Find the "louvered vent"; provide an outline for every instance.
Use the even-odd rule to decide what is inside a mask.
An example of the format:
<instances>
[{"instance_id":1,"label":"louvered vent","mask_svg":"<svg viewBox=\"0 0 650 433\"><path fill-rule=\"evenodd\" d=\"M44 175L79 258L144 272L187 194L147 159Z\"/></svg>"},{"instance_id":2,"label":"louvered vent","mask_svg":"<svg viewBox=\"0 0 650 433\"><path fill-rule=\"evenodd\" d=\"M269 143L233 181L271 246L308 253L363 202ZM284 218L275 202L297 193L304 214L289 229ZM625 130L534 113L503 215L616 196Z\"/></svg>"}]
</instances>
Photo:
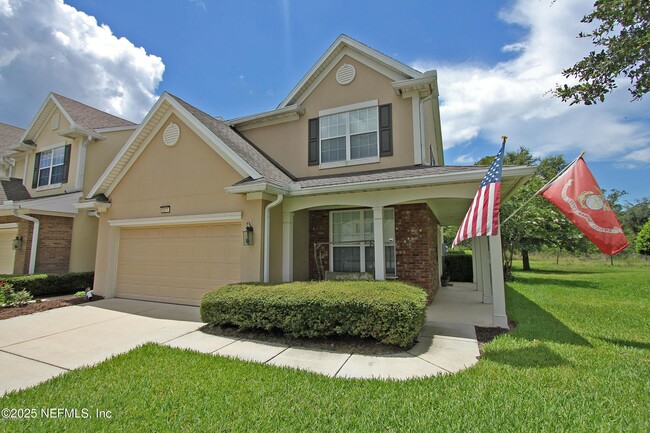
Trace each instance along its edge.
<instances>
[{"instance_id":1,"label":"louvered vent","mask_svg":"<svg viewBox=\"0 0 650 433\"><path fill-rule=\"evenodd\" d=\"M167 146L171 146L175 145L178 141L180 134L180 129L178 125L172 122L165 130L163 136L163 141Z\"/></svg>"},{"instance_id":2,"label":"louvered vent","mask_svg":"<svg viewBox=\"0 0 650 433\"><path fill-rule=\"evenodd\" d=\"M346 85L353 81L356 75L356 71L353 65L346 63L339 68L336 74L336 79L338 83L342 85Z\"/></svg>"}]
</instances>

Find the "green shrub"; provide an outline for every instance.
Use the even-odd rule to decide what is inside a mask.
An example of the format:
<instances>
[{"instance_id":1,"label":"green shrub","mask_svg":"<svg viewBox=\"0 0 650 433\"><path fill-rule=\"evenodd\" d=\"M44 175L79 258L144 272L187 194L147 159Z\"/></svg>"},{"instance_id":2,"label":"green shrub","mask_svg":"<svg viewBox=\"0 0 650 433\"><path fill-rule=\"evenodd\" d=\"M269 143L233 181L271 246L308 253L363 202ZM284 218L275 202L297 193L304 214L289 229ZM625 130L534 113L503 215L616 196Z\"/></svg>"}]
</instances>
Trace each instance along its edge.
<instances>
[{"instance_id":1,"label":"green shrub","mask_svg":"<svg viewBox=\"0 0 650 433\"><path fill-rule=\"evenodd\" d=\"M94 272L83 272L81 273L53 274L39 274L29 275L7 276L0 277L3 282L12 284L16 291L25 290L35 297L50 296L72 294L76 292L93 286Z\"/></svg>"},{"instance_id":2,"label":"green shrub","mask_svg":"<svg viewBox=\"0 0 650 433\"><path fill-rule=\"evenodd\" d=\"M5 306L23 306L33 299L32 295L25 290L15 291L13 285L10 283L0 283L0 305Z\"/></svg>"},{"instance_id":3,"label":"green shrub","mask_svg":"<svg viewBox=\"0 0 650 433\"><path fill-rule=\"evenodd\" d=\"M447 254L444 258L444 272L450 275L451 281L462 282L473 282L473 271L472 256L465 254Z\"/></svg>"},{"instance_id":4,"label":"green shrub","mask_svg":"<svg viewBox=\"0 0 650 433\"><path fill-rule=\"evenodd\" d=\"M253 283L232 284L215 289L205 294L201 301L201 316L203 321L213 325L234 325L243 329L260 329L270 331L280 331L291 337L323 337L341 335L373 338L383 343L407 347L414 342L425 320L426 294L421 288L393 281L349 281L343 282L323 281L319 282L297 282L273 285Z\"/></svg>"}]
</instances>

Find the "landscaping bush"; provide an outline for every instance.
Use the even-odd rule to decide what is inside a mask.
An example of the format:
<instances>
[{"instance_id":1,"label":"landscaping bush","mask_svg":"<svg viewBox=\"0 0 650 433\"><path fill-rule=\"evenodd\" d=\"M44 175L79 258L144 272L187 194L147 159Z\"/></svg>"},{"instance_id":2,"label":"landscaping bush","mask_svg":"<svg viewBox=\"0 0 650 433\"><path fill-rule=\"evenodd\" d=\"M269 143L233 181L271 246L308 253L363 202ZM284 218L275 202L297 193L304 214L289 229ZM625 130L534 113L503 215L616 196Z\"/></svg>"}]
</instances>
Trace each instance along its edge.
<instances>
[{"instance_id":1,"label":"landscaping bush","mask_svg":"<svg viewBox=\"0 0 650 433\"><path fill-rule=\"evenodd\" d=\"M234 325L243 329L262 329L268 331L280 331L291 337L322 337L341 335L373 338L383 343L406 347L414 343L425 319L426 294L421 288L393 281L349 281L343 282L323 281L319 282L298 282L272 285L268 284L248 283L226 285L206 293L201 300L201 316L203 321L213 325Z\"/></svg>"},{"instance_id":2,"label":"landscaping bush","mask_svg":"<svg viewBox=\"0 0 650 433\"><path fill-rule=\"evenodd\" d=\"M459 254L454 254L448 253L444 258L444 272L451 276L449 280L459 282L473 282L473 271L472 256L463 253Z\"/></svg>"},{"instance_id":3,"label":"landscaping bush","mask_svg":"<svg viewBox=\"0 0 650 433\"><path fill-rule=\"evenodd\" d=\"M0 277L0 280L6 283L10 283L16 291L26 290L33 296L37 297L61 295L72 294L76 292L93 286L94 272L82 272L80 273L52 274L40 274L28 275L6 276Z\"/></svg>"}]
</instances>

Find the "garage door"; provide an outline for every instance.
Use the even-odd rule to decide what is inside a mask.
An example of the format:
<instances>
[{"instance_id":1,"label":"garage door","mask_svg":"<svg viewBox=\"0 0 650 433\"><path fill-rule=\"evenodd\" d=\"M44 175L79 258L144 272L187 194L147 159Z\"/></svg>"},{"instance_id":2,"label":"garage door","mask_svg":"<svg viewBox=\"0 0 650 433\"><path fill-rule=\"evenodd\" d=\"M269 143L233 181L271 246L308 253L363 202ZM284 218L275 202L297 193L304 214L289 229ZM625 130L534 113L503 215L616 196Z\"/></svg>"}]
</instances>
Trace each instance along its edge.
<instances>
[{"instance_id":1,"label":"garage door","mask_svg":"<svg viewBox=\"0 0 650 433\"><path fill-rule=\"evenodd\" d=\"M136 228L121 228L120 235L116 290L117 297L195 305L199 305L201 296L208 290L226 284L240 281L241 267L241 230L239 224L202 225Z\"/></svg>"},{"instance_id":2,"label":"garage door","mask_svg":"<svg viewBox=\"0 0 650 433\"><path fill-rule=\"evenodd\" d=\"M13 274L14 268L15 254L17 252L13 250L12 246L14 238L17 236L18 230L17 228L9 228L7 229L0 229L0 274Z\"/></svg>"}]
</instances>

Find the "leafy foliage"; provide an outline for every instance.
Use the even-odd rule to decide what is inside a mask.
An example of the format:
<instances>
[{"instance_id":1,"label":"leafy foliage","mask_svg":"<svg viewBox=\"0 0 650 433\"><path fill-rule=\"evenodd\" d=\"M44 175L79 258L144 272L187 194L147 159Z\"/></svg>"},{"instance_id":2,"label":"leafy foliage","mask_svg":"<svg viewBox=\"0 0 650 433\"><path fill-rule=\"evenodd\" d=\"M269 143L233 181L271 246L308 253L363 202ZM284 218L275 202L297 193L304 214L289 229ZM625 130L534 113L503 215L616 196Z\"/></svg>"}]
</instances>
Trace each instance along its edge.
<instances>
[{"instance_id":1,"label":"leafy foliage","mask_svg":"<svg viewBox=\"0 0 650 433\"><path fill-rule=\"evenodd\" d=\"M639 254L646 255L650 255L650 221L647 221L643 227L636 238L636 249Z\"/></svg>"},{"instance_id":2,"label":"leafy foliage","mask_svg":"<svg viewBox=\"0 0 650 433\"><path fill-rule=\"evenodd\" d=\"M93 286L94 272L82 272L78 273L52 274L16 275L18 276L3 276L4 283L11 283L16 289L25 290L34 296L48 296L70 294Z\"/></svg>"},{"instance_id":3,"label":"leafy foliage","mask_svg":"<svg viewBox=\"0 0 650 433\"><path fill-rule=\"evenodd\" d=\"M473 282L473 260L471 255L461 252L459 253L451 252L444 256L444 273L450 276L451 281L462 282Z\"/></svg>"},{"instance_id":4,"label":"leafy foliage","mask_svg":"<svg viewBox=\"0 0 650 433\"><path fill-rule=\"evenodd\" d=\"M415 341L425 319L426 295L421 288L398 282L384 281L349 281L343 282L326 281L322 282L298 282L276 285L248 283L226 285L206 293L201 300L201 316L203 321L213 325L234 325L243 329L278 330L291 337L323 337L335 335L344 335L373 338L383 343L407 347Z\"/></svg>"},{"instance_id":5,"label":"leafy foliage","mask_svg":"<svg viewBox=\"0 0 650 433\"><path fill-rule=\"evenodd\" d=\"M571 67L563 71L565 78L576 77L580 83L573 85L557 85L553 93L564 101L571 101L571 104L582 103L589 105L604 101L606 95L618 86L616 80L619 76L628 78L632 87L628 88L633 100L638 100L650 90L650 2L646 0L596 0L593 10L580 21L587 24L598 22L598 26L590 32L578 34L582 38L591 38L593 45L601 51L592 51L584 58Z\"/></svg>"},{"instance_id":6,"label":"leafy foliage","mask_svg":"<svg viewBox=\"0 0 650 433\"><path fill-rule=\"evenodd\" d=\"M32 295L28 291L24 290L15 291L13 285L9 283L0 282L0 306L23 306L33 299Z\"/></svg>"}]
</instances>

